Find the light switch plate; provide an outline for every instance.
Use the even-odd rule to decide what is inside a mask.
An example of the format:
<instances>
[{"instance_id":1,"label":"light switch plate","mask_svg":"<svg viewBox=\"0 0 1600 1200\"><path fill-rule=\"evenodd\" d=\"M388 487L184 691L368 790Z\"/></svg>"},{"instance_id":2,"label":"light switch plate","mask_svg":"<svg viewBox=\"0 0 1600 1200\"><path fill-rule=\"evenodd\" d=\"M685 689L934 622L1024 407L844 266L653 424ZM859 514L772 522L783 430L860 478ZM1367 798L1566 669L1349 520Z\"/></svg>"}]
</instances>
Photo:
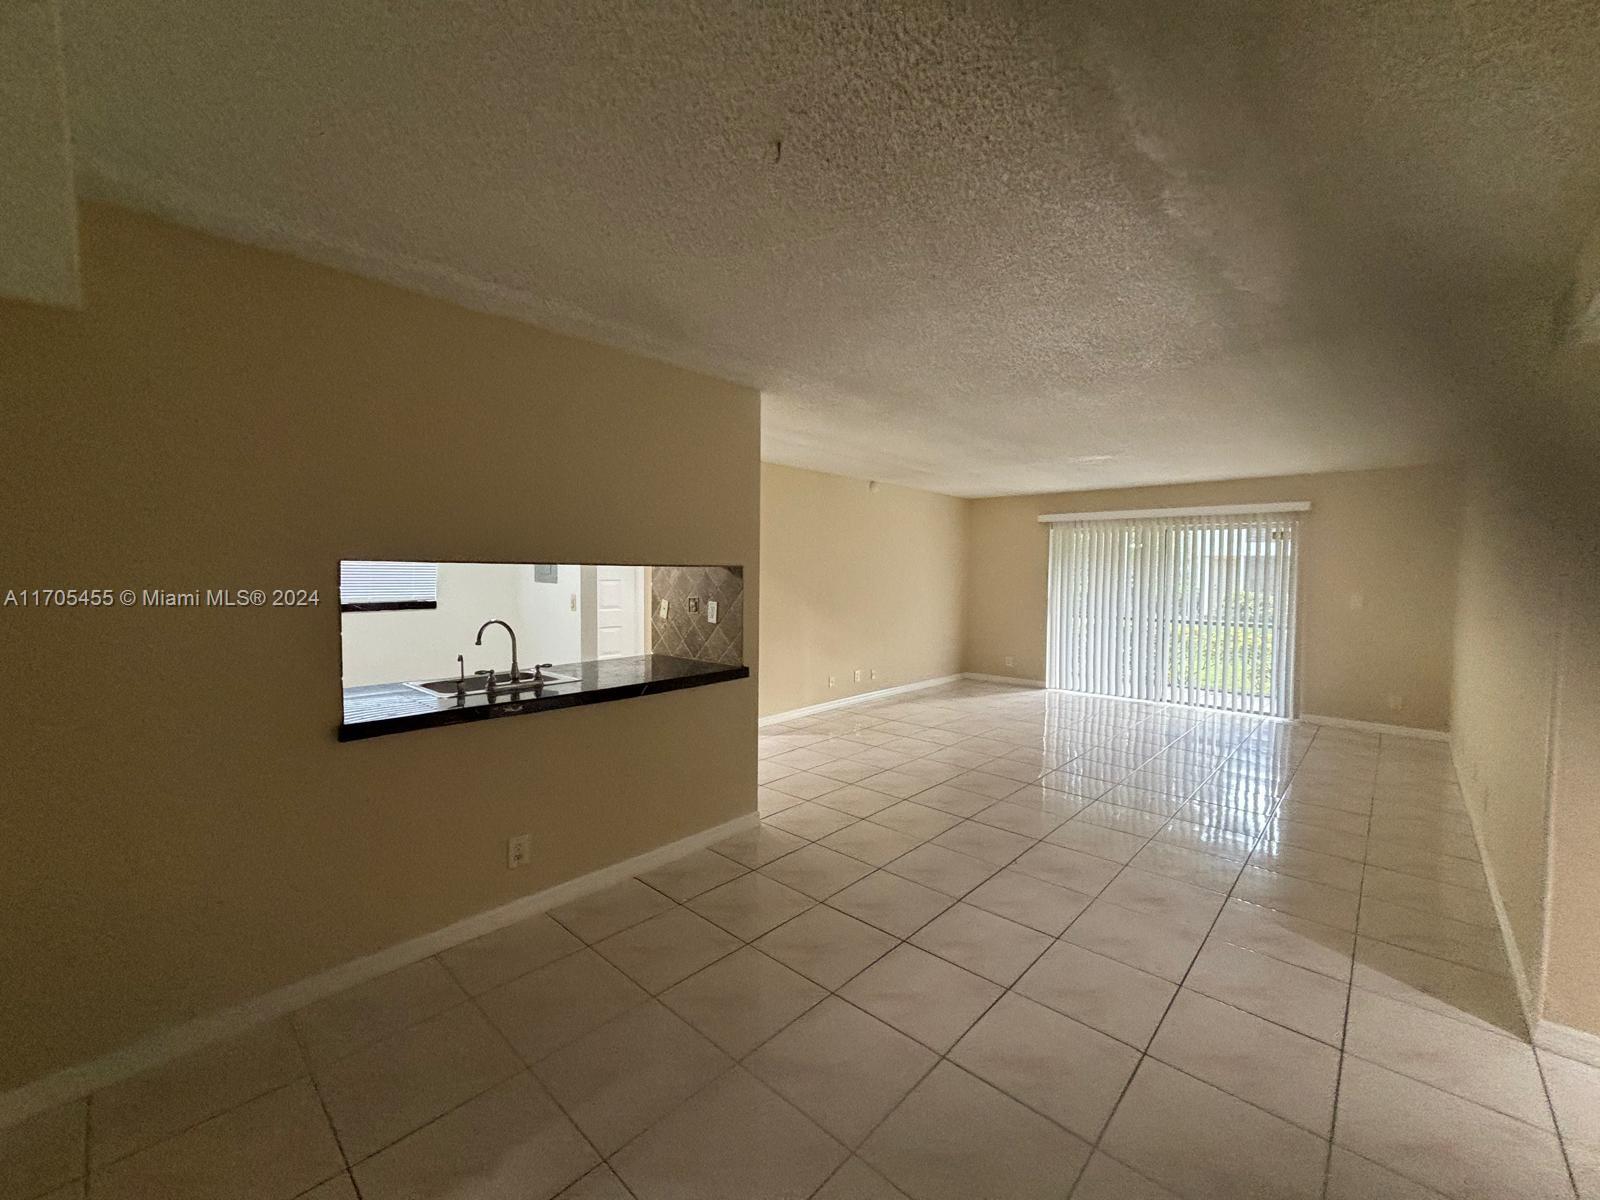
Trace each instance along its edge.
<instances>
[{"instance_id":1,"label":"light switch plate","mask_svg":"<svg viewBox=\"0 0 1600 1200\"><path fill-rule=\"evenodd\" d=\"M664 620L668 617L669 601L667 598L663 598L659 601L658 610L658 618Z\"/></svg>"},{"instance_id":2,"label":"light switch plate","mask_svg":"<svg viewBox=\"0 0 1600 1200\"><path fill-rule=\"evenodd\" d=\"M713 624L717 623L718 617L718 601L714 599L708 599L706 603L706 619L708 623Z\"/></svg>"}]
</instances>

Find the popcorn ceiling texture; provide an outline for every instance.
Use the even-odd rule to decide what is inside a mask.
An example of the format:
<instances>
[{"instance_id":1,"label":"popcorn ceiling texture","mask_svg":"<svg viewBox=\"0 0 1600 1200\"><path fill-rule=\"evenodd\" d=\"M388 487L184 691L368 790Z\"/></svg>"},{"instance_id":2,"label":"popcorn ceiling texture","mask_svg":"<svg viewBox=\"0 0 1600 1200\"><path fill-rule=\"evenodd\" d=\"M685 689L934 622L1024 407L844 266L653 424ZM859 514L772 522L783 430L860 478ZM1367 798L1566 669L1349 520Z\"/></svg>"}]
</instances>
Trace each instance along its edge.
<instances>
[{"instance_id":1,"label":"popcorn ceiling texture","mask_svg":"<svg viewBox=\"0 0 1600 1200\"><path fill-rule=\"evenodd\" d=\"M970 496L1391 465L1434 457L1452 431L1458 397L1438 383L1428 343L1437 331L1543 329L1600 198L1600 7L1591 0L1354 0L1316 5L1207 0L1136 3L701 3L649 0L566 3L198 5L177 0L63 0L74 136L85 191L397 283L719 373L763 389L765 458Z\"/></svg>"},{"instance_id":2,"label":"popcorn ceiling texture","mask_svg":"<svg viewBox=\"0 0 1600 1200\"><path fill-rule=\"evenodd\" d=\"M652 568L650 602L652 653L730 665L743 664L743 570L713 566L658 566ZM715 624L708 622L707 600L718 601L718 619ZM668 600L668 615L662 620L659 610L662 599ZM690 612L689 599L697 600L698 612Z\"/></svg>"}]
</instances>

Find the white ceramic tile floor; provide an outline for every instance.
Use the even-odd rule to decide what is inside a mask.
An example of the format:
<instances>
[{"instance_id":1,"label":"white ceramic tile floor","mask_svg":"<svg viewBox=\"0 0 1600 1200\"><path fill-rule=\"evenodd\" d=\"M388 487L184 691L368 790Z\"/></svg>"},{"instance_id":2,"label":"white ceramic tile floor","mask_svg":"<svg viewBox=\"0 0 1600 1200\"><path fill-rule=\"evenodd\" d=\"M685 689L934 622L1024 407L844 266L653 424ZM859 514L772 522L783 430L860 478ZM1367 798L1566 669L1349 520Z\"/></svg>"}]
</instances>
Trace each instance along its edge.
<instances>
[{"instance_id":1,"label":"white ceramic tile floor","mask_svg":"<svg viewBox=\"0 0 1600 1200\"><path fill-rule=\"evenodd\" d=\"M729 1198L1071 1197L1075 1200L1265 1197L1490 1199L1594 1196L1600 1175L1600 1071L1529 1047L1443 743L965 682L761 731L761 826L609 889L376 979L239 1038L0 1132L0 1193L9 1199L418 1200Z\"/></svg>"}]
</instances>

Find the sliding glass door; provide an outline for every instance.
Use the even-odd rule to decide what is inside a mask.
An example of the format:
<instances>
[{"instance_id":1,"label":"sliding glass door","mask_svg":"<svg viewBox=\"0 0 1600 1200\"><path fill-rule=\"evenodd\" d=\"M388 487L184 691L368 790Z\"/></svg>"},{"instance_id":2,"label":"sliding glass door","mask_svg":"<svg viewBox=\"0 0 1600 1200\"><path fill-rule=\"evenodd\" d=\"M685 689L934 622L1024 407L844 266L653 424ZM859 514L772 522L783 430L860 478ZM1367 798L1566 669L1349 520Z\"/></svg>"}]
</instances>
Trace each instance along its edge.
<instances>
[{"instance_id":1,"label":"sliding glass door","mask_svg":"<svg viewBox=\"0 0 1600 1200\"><path fill-rule=\"evenodd\" d=\"M1293 511L1229 512L1078 519L1051 517L1046 681L1050 687L1104 695L1196 705L1279 716L1293 715L1298 515Z\"/></svg>"}]
</instances>

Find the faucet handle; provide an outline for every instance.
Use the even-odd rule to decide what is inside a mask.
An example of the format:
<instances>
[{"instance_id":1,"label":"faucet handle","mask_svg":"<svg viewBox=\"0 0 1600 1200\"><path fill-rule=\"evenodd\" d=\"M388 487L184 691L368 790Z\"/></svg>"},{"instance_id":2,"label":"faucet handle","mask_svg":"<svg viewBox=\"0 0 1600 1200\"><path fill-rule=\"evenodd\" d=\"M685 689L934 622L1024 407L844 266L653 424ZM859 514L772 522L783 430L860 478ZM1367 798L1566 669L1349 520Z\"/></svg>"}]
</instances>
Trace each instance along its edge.
<instances>
[{"instance_id":1,"label":"faucet handle","mask_svg":"<svg viewBox=\"0 0 1600 1200\"><path fill-rule=\"evenodd\" d=\"M543 669L552 667L554 663L547 662L536 664L533 677L536 682L543 679L542 673Z\"/></svg>"}]
</instances>

